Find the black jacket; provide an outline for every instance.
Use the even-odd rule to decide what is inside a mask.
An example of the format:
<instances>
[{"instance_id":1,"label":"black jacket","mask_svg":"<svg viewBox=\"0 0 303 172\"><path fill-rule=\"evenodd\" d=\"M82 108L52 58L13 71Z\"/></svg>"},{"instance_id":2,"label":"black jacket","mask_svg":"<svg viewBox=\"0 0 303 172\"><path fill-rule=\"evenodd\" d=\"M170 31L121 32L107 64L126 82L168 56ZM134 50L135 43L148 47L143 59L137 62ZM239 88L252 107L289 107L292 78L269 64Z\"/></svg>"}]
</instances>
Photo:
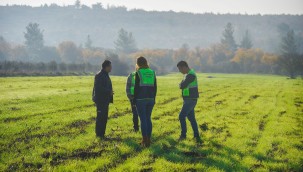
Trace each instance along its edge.
<instances>
[{"instance_id":1,"label":"black jacket","mask_svg":"<svg viewBox=\"0 0 303 172\"><path fill-rule=\"evenodd\" d=\"M97 104L106 104L113 103L113 98L112 91L113 91L112 87L112 83L108 73L106 71L102 70L100 72L95 75L94 85L92 97L93 101Z\"/></svg>"}]
</instances>

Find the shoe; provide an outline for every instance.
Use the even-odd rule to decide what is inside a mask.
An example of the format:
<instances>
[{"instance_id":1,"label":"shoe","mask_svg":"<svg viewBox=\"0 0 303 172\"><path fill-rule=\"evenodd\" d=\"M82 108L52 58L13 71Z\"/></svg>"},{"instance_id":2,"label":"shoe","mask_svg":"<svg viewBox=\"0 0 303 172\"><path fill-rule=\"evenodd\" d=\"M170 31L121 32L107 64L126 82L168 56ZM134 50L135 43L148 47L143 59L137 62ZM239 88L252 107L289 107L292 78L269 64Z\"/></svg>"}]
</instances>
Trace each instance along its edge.
<instances>
[{"instance_id":1,"label":"shoe","mask_svg":"<svg viewBox=\"0 0 303 172\"><path fill-rule=\"evenodd\" d=\"M150 147L151 143L151 141L150 137L147 137L146 143L146 147Z\"/></svg>"},{"instance_id":2,"label":"shoe","mask_svg":"<svg viewBox=\"0 0 303 172\"><path fill-rule=\"evenodd\" d=\"M138 132L140 130L138 128L134 128L134 132Z\"/></svg>"},{"instance_id":3,"label":"shoe","mask_svg":"<svg viewBox=\"0 0 303 172\"><path fill-rule=\"evenodd\" d=\"M203 142L201 138L199 137L194 137L197 143L202 144Z\"/></svg>"},{"instance_id":4,"label":"shoe","mask_svg":"<svg viewBox=\"0 0 303 172\"><path fill-rule=\"evenodd\" d=\"M145 136L144 135L140 144L141 146L145 147L149 147L150 143L148 143L148 137Z\"/></svg>"},{"instance_id":5,"label":"shoe","mask_svg":"<svg viewBox=\"0 0 303 172\"><path fill-rule=\"evenodd\" d=\"M186 139L186 136L180 136L178 140L178 141L182 141Z\"/></svg>"},{"instance_id":6,"label":"shoe","mask_svg":"<svg viewBox=\"0 0 303 172\"><path fill-rule=\"evenodd\" d=\"M103 141L109 140L109 138L105 136L98 136L96 137L100 139L101 140L105 140Z\"/></svg>"}]
</instances>

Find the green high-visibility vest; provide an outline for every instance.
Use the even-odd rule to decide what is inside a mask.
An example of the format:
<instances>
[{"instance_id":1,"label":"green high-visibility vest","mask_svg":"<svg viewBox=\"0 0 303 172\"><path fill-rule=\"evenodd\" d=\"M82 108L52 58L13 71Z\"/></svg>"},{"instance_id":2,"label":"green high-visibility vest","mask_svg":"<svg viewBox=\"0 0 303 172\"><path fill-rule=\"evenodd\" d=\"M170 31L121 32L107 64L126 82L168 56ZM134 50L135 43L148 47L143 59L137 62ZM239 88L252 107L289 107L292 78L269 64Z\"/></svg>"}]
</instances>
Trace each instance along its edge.
<instances>
[{"instance_id":1,"label":"green high-visibility vest","mask_svg":"<svg viewBox=\"0 0 303 172\"><path fill-rule=\"evenodd\" d=\"M155 72L149 68L143 68L145 69L140 69L139 68L138 73L140 80L140 86L147 86L154 87L155 81Z\"/></svg>"},{"instance_id":2,"label":"green high-visibility vest","mask_svg":"<svg viewBox=\"0 0 303 172\"><path fill-rule=\"evenodd\" d=\"M130 91L131 95L134 95L135 81L136 72L132 72L131 75L131 84Z\"/></svg>"},{"instance_id":3,"label":"green high-visibility vest","mask_svg":"<svg viewBox=\"0 0 303 172\"><path fill-rule=\"evenodd\" d=\"M188 73L188 74L186 75L191 74L195 76L195 80L189 84L186 88L185 87L182 91L183 96L188 97L186 96L190 96L190 88L197 88L198 86L197 77L195 72L192 68ZM186 79L186 76L185 77Z\"/></svg>"}]
</instances>

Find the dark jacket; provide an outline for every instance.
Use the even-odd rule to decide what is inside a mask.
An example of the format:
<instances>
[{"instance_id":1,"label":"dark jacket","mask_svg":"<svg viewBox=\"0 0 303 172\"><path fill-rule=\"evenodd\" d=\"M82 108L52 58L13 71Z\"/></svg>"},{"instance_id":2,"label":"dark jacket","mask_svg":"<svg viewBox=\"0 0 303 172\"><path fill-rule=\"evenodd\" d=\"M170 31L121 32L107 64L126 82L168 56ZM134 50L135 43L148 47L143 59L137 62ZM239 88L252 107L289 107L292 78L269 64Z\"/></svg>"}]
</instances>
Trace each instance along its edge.
<instances>
[{"instance_id":1,"label":"dark jacket","mask_svg":"<svg viewBox=\"0 0 303 172\"><path fill-rule=\"evenodd\" d=\"M155 100L157 91L157 84L156 75L155 78L154 87L146 86L140 86L140 78L138 74L138 72L136 72L135 80L134 97L134 102L138 101L136 100L148 99Z\"/></svg>"},{"instance_id":2,"label":"dark jacket","mask_svg":"<svg viewBox=\"0 0 303 172\"><path fill-rule=\"evenodd\" d=\"M93 96L93 101L97 104L106 104L113 103L113 98L112 91L113 91L112 87L112 83L108 73L106 71L102 70L100 72L95 75L95 76L93 92L92 98Z\"/></svg>"},{"instance_id":3,"label":"dark jacket","mask_svg":"<svg viewBox=\"0 0 303 172\"><path fill-rule=\"evenodd\" d=\"M179 86L180 86L180 89L183 89L187 87L190 83L194 81L196 76L195 76L191 74L187 74L184 80L182 80L182 81ZM198 88L189 88L190 94L191 95L184 97L183 95L183 99L195 99L199 98L199 95Z\"/></svg>"}]
</instances>

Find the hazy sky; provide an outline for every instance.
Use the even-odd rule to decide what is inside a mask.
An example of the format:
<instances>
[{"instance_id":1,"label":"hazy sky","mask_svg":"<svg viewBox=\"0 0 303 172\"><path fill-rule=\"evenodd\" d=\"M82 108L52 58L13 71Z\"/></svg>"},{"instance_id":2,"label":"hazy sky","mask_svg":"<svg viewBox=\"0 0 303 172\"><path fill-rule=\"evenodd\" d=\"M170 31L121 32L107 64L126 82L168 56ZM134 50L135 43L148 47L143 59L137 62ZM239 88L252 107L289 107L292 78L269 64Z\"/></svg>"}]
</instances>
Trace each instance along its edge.
<instances>
[{"instance_id":1,"label":"hazy sky","mask_svg":"<svg viewBox=\"0 0 303 172\"><path fill-rule=\"evenodd\" d=\"M125 6L130 9L137 8L148 10L166 11L170 10L177 11L182 11L198 13L210 12L219 13L237 13L258 14L256 13L265 14L303 14L303 0L81 0L82 4L90 5L100 1L105 7L107 4L114 5ZM39 6L46 3L48 4L53 3L60 5L65 5L74 4L74 0L0 0L0 5L13 4L23 4L35 6Z\"/></svg>"}]
</instances>

